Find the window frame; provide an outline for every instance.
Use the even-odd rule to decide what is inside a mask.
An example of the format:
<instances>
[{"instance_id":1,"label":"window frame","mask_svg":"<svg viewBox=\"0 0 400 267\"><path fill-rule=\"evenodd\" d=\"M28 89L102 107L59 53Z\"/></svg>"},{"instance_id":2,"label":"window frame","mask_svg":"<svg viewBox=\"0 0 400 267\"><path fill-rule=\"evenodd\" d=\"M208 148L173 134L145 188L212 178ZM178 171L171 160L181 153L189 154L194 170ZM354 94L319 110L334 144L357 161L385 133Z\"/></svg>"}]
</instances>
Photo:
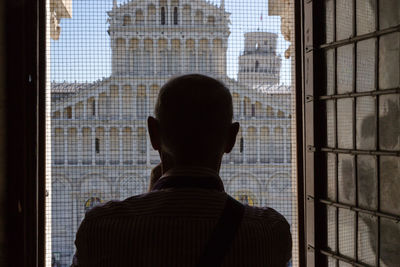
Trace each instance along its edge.
<instances>
[{"instance_id":1,"label":"window frame","mask_svg":"<svg viewBox=\"0 0 400 267\"><path fill-rule=\"evenodd\" d=\"M46 87L46 32L46 19L46 0L24 0L18 1L8 0L6 4L6 12L7 52L8 56L6 64L7 70L7 88L20 88L16 90L7 90L7 133L7 143L12 145L7 148L7 177L13 177L8 179L7 192L12 192L7 195L7 236L8 246L7 257L14 266L45 266L45 202L46 198L45 181L46 148L45 144L46 124L46 92L42 89ZM302 13L303 1L295 1L295 63L296 113L297 177L298 190L297 195L298 199L299 251L299 260L300 266L305 266L304 218L303 195L303 131L303 79L301 74L303 70L303 56L302 47L303 32ZM165 23L167 22L167 12L165 12ZM16 29L20 29L19 34L15 34ZM18 120L22 123L13 123Z\"/></svg>"}]
</instances>

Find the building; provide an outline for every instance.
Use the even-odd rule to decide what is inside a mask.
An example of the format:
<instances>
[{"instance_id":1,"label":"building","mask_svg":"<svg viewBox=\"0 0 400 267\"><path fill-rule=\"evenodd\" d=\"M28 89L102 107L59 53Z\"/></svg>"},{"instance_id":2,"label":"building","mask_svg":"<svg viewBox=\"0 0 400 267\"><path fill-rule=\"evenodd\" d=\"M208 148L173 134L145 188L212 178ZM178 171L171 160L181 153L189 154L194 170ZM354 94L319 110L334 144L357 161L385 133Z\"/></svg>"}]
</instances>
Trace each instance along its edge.
<instances>
[{"instance_id":1,"label":"building","mask_svg":"<svg viewBox=\"0 0 400 267\"><path fill-rule=\"evenodd\" d=\"M234 119L240 122L241 127L234 150L224 157L221 174L227 192L243 202L251 205L270 206L281 212L291 221L292 209L291 196L291 87L278 85L279 79L280 58L276 54L276 35L262 32L246 34L245 52L240 57L239 80L230 79L226 73L226 58L229 29L229 15L224 8L224 0L219 7L202 0L161 0L157 1L133 1L119 5L115 2L112 10L108 12L110 25L108 30L112 52L112 73L110 77L91 83L52 83L51 129L52 133L52 246L54 265L67 267L73 255L75 234L86 210L99 203L114 199L122 199L145 192L148 187L148 177L153 166L160 161L158 155L151 147L146 128L146 119L152 112L159 89L171 75L189 72L199 72L213 76L223 81L231 90L234 103ZM257 77L258 85L250 82L253 77Z\"/></svg>"}]
</instances>

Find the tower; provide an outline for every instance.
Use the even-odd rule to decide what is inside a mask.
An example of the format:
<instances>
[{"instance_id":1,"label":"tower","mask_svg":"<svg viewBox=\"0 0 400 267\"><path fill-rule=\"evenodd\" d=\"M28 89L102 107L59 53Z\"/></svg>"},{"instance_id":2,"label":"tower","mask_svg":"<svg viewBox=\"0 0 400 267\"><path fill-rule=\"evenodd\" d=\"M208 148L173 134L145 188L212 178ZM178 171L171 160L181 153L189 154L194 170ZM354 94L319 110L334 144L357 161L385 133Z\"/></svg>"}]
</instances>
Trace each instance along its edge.
<instances>
[{"instance_id":1,"label":"tower","mask_svg":"<svg viewBox=\"0 0 400 267\"><path fill-rule=\"evenodd\" d=\"M245 34L245 49L239 57L239 68L238 79L239 83L243 84L252 88L263 87L280 83L279 82L281 62L281 57L276 53L277 39L278 35L274 33L264 32L250 32Z\"/></svg>"}]
</instances>

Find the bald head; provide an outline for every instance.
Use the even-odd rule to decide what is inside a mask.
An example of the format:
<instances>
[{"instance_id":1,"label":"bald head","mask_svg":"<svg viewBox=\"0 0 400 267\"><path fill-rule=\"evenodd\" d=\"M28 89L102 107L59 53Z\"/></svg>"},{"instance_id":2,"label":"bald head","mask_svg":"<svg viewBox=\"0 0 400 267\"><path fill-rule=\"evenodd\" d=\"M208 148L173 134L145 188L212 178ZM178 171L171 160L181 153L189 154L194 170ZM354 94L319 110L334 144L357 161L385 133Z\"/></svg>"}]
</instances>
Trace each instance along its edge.
<instances>
[{"instance_id":1,"label":"bald head","mask_svg":"<svg viewBox=\"0 0 400 267\"><path fill-rule=\"evenodd\" d=\"M174 78L167 82L161 89L159 93L155 109L155 115L159 125L161 138L164 150L176 156L190 157L197 158L206 157L213 153L224 150L232 123L233 110L231 94L222 82L206 76L197 74L191 74Z\"/></svg>"}]
</instances>

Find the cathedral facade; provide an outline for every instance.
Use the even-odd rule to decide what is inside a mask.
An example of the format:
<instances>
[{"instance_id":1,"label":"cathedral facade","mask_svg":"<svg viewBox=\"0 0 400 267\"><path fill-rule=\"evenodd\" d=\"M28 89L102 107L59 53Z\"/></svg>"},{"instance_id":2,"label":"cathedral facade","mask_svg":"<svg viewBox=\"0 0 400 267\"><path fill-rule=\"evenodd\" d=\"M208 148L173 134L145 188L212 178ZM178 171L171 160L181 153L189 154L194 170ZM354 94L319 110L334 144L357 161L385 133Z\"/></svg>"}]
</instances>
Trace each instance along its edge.
<instances>
[{"instance_id":1,"label":"cathedral facade","mask_svg":"<svg viewBox=\"0 0 400 267\"><path fill-rule=\"evenodd\" d=\"M245 38L245 48L239 59L238 81L227 77L227 46L229 34L229 15L224 8L224 1L218 6L202 0L163 0L151 1L137 0L119 5L115 3L109 14L109 33L112 52L112 74L107 78L91 83L52 83L51 126L52 145L51 156L52 187L50 192L52 201L52 253L54 266L69 266L75 249L73 244L76 232L85 212L96 204L115 199L124 199L130 196L147 192L150 170L159 162L159 156L151 147L146 127L147 116L152 115L159 88L172 76L185 73L203 73L223 81L231 91L234 104L234 120L239 122L241 126L233 152L224 156L220 174L227 192L245 204L273 207L287 217L290 223L292 214L291 163L291 87L279 85L281 59L276 52L276 34L263 32L246 33Z\"/></svg>"}]
</instances>

